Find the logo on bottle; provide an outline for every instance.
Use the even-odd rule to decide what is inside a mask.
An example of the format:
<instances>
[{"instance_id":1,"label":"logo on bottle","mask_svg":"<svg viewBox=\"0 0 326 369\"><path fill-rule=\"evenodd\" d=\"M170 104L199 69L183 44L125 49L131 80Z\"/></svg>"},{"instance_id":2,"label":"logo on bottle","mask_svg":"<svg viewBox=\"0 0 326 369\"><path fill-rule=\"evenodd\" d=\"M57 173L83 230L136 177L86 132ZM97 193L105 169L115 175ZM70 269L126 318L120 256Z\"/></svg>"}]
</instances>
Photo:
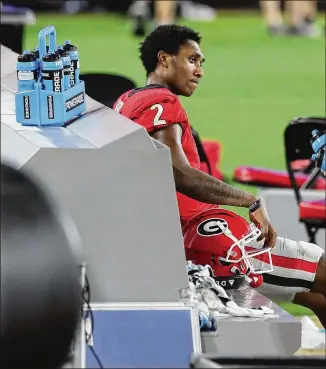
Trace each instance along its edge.
<instances>
[{"instance_id":1,"label":"logo on bottle","mask_svg":"<svg viewBox=\"0 0 326 369\"><path fill-rule=\"evenodd\" d=\"M62 92L62 83L63 73L63 69L56 71L42 71L42 79L45 81L52 81L52 90L55 92Z\"/></svg>"},{"instance_id":2,"label":"logo on bottle","mask_svg":"<svg viewBox=\"0 0 326 369\"><path fill-rule=\"evenodd\" d=\"M62 85L61 81L62 71L54 71L53 76L53 88L54 92L61 92L62 90Z\"/></svg>"},{"instance_id":3,"label":"logo on bottle","mask_svg":"<svg viewBox=\"0 0 326 369\"><path fill-rule=\"evenodd\" d=\"M77 107L83 104L84 102L84 92L82 92L78 94L70 98L71 99L66 100L65 106L66 108L66 112L68 112Z\"/></svg>"},{"instance_id":4,"label":"logo on bottle","mask_svg":"<svg viewBox=\"0 0 326 369\"><path fill-rule=\"evenodd\" d=\"M48 95L47 98L48 115L48 119L54 119L54 114L53 101L53 97L52 95Z\"/></svg>"},{"instance_id":5,"label":"logo on bottle","mask_svg":"<svg viewBox=\"0 0 326 369\"><path fill-rule=\"evenodd\" d=\"M28 95L24 95L23 97L24 103L24 119L30 119L30 104L29 97Z\"/></svg>"},{"instance_id":6,"label":"logo on bottle","mask_svg":"<svg viewBox=\"0 0 326 369\"><path fill-rule=\"evenodd\" d=\"M72 86L75 85L76 81L76 75L75 75L77 67L78 67L78 61L74 60L72 62L71 60L70 75L70 82Z\"/></svg>"}]
</instances>

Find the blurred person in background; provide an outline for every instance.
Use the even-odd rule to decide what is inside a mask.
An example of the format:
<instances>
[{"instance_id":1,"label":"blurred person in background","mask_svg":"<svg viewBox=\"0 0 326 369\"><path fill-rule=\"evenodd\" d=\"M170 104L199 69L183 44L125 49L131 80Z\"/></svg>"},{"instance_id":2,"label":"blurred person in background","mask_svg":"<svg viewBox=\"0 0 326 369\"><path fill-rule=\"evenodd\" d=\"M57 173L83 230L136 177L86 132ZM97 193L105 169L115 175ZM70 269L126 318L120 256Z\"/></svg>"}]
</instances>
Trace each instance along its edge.
<instances>
[{"instance_id":1,"label":"blurred person in background","mask_svg":"<svg viewBox=\"0 0 326 369\"><path fill-rule=\"evenodd\" d=\"M315 37L320 35L320 34L315 23L317 15L317 1L313 0L309 0L307 1L286 1L286 9L289 14L289 20L290 24L286 30L288 35Z\"/></svg>"},{"instance_id":2,"label":"blurred person in background","mask_svg":"<svg viewBox=\"0 0 326 369\"><path fill-rule=\"evenodd\" d=\"M133 1L128 11L129 16L132 18L133 24L133 34L137 36L145 36L148 23L152 23L152 29L160 25L176 23L176 20L179 15L188 20L196 20L209 21L215 19L216 15L215 9L205 4L189 1L161 0L136 0L138 1Z\"/></svg>"},{"instance_id":3,"label":"blurred person in background","mask_svg":"<svg viewBox=\"0 0 326 369\"><path fill-rule=\"evenodd\" d=\"M318 1L316 0L308 0L310 1L305 1L301 2L302 4L304 14L303 15L304 19L303 20L307 27L313 28L315 33L318 34L320 33L318 29L315 24L317 18L318 10Z\"/></svg>"},{"instance_id":4,"label":"blurred person in background","mask_svg":"<svg viewBox=\"0 0 326 369\"><path fill-rule=\"evenodd\" d=\"M133 34L137 36L144 36L146 32L147 24L151 17L151 10L150 8L151 2L147 0L141 0L137 1L134 1L128 11L133 21ZM159 25L175 23L176 17L176 5L177 5L175 0L154 0L154 24Z\"/></svg>"},{"instance_id":5,"label":"blurred person in background","mask_svg":"<svg viewBox=\"0 0 326 369\"><path fill-rule=\"evenodd\" d=\"M114 2L109 2L106 0L63 0L60 8L61 12L70 14L74 14L83 12L87 12L98 13L110 11L125 14L132 0L121 0Z\"/></svg>"},{"instance_id":6,"label":"blurred person in background","mask_svg":"<svg viewBox=\"0 0 326 369\"><path fill-rule=\"evenodd\" d=\"M271 35L284 35L317 37L320 33L315 24L317 13L317 1L313 0L303 1L296 1L294 0L285 2L285 9L288 14L289 20L289 25L285 24L281 6L281 1L275 0L262 0L259 2L260 8L264 18L268 33Z\"/></svg>"},{"instance_id":7,"label":"blurred person in background","mask_svg":"<svg viewBox=\"0 0 326 369\"><path fill-rule=\"evenodd\" d=\"M119 12L123 14L127 14L132 20L132 33L137 36L144 36L149 31L160 25L176 23L177 16L180 16L188 20L193 20L210 21L215 19L216 15L216 11L210 6L204 3L206 0L200 0L203 2L167 0L119 0L119 2L112 2L110 3L105 0L65 0L60 8L62 12L72 14L83 12L103 12L108 11Z\"/></svg>"}]
</instances>

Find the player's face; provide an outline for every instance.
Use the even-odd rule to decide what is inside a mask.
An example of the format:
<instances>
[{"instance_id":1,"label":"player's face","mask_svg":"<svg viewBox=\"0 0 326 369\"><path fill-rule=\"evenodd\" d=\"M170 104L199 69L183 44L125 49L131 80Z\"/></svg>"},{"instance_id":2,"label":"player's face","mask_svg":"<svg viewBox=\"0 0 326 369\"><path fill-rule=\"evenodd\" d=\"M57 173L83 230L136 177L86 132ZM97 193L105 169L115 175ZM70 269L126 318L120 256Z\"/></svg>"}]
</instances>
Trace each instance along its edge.
<instances>
[{"instance_id":1,"label":"player's face","mask_svg":"<svg viewBox=\"0 0 326 369\"><path fill-rule=\"evenodd\" d=\"M173 57L171 68L171 83L176 94L189 97L191 96L197 87L200 80L203 76L203 72L202 65L204 61L204 57L200 49L200 46L195 41L189 40L185 45L181 46L178 54Z\"/></svg>"}]
</instances>

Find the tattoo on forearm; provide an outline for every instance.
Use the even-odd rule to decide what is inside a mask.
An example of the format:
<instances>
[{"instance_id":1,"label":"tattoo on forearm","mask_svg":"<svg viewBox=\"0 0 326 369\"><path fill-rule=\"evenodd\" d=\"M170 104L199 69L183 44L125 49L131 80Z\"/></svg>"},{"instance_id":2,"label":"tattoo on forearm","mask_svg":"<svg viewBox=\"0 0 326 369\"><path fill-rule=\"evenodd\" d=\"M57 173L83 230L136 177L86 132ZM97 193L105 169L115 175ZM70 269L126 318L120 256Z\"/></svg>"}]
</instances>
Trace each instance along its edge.
<instances>
[{"instance_id":1,"label":"tattoo on forearm","mask_svg":"<svg viewBox=\"0 0 326 369\"><path fill-rule=\"evenodd\" d=\"M186 195L199 201L215 204L236 206L243 207L248 207L254 200L254 195L232 186L209 175L200 172L200 175L193 178L189 184L185 189Z\"/></svg>"}]
</instances>

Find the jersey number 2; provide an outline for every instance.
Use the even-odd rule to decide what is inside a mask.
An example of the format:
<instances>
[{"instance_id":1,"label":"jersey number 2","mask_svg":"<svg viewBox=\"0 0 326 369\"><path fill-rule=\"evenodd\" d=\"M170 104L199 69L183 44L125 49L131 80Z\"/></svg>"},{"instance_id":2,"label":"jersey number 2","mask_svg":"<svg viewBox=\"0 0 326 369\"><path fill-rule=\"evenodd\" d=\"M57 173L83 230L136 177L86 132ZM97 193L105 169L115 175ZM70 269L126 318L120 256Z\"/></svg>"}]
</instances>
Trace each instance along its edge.
<instances>
[{"instance_id":1,"label":"jersey number 2","mask_svg":"<svg viewBox=\"0 0 326 369\"><path fill-rule=\"evenodd\" d=\"M153 110L157 109L157 112L154 118L153 123L154 126L166 124L166 121L160 118L163 112L163 106L160 104L153 104L150 109Z\"/></svg>"}]
</instances>

